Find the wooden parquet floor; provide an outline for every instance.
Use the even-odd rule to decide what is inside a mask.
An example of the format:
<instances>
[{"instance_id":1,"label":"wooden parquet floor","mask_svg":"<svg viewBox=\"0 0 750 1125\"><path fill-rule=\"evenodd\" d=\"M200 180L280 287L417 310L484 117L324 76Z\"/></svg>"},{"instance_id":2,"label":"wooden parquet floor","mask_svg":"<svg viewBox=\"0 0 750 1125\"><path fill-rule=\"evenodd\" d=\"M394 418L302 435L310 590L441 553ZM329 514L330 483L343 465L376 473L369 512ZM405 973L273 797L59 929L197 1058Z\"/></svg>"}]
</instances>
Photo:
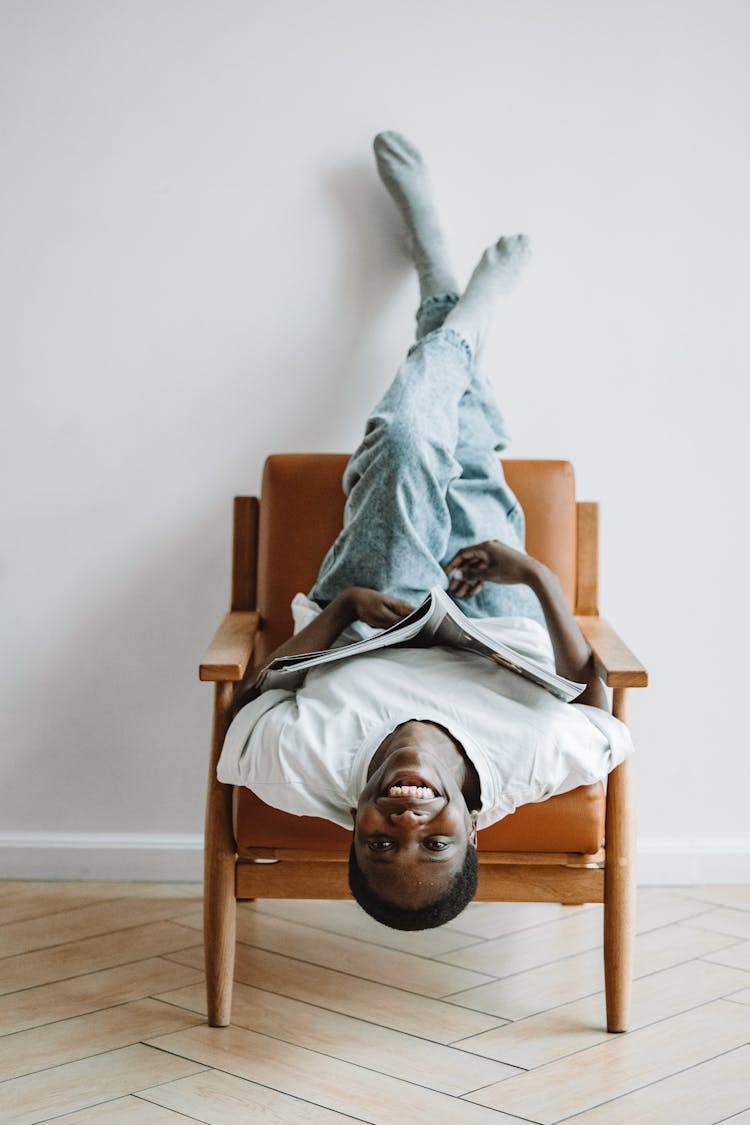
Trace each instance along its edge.
<instances>
[{"instance_id":1,"label":"wooden parquet floor","mask_svg":"<svg viewBox=\"0 0 750 1125\"><path fill-rule=\"evenodd\" d=\"M420 934L402 934L374 924L351 902L262 901L240 905L233 1027L211 1030L205 1023L199 886L181 884L0 882L0 1123L22 1125L55 1120L60 1125L177 1125L181 1123L303 1125L358 1121L386 1125L515 1125L564 1121L582 1125L750 1125L750 886L642 888L639 894L631 1031L612 1036L605 1031L601 943L601 906L565 907L548 904L474 904L448 927Z\"/></svg>"}]
</instances>

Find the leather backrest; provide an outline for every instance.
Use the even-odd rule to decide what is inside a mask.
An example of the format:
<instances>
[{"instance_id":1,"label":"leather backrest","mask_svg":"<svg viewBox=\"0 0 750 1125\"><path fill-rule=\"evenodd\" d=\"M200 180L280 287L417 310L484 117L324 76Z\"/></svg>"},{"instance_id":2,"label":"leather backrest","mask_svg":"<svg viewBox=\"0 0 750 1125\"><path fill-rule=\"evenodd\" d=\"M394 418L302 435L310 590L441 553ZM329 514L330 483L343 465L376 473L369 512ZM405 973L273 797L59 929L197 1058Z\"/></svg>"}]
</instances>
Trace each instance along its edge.
<instances>
[{"instance_id":1,"label":"leather backrest","mask_svg":"<svg viewBox=\"0 0 750 1125\"><path fill-rule=\"evenodd\" d=\"M348 454L277 454L267 458L263 478L259 522L257 607L265 624L256 658L261 660L292 633L290 602L297 591L308 592L315 581L320 563L342 526L344 503L341 481ZM569 605L574 607L576 570L576 508L574 471L569 461L503 460L506 477L526 512L528 552L556 571Z\"/></svg>"}]
</instances>

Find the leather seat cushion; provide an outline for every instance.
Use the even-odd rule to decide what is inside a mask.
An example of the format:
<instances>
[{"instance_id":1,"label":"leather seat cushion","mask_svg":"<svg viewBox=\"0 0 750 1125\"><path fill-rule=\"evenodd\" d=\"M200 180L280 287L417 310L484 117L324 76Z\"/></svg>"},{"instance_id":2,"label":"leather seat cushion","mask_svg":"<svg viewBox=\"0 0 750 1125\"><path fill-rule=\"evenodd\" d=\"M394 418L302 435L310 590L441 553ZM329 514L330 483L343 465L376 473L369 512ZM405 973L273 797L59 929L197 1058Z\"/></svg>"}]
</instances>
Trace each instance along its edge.
<instances>
[{"instance_id":1,"label":"leather seat cushion","mask_svg":"<svg viewBox=\"0 0 750 1125\"><path fill-rule=\"evenodd\" d=\"M606 799L602 783L581 787L538 803L521 806L516 812L479 833L479 849L493 851L519 851L595 853L603 843ZM233 811L234 832L239 854L252 847L304 848L346 853L351 843L351 832L331 822L319 818L295 816L270 807L248 789L235 787Z\"/></svg>"}]
</instances>

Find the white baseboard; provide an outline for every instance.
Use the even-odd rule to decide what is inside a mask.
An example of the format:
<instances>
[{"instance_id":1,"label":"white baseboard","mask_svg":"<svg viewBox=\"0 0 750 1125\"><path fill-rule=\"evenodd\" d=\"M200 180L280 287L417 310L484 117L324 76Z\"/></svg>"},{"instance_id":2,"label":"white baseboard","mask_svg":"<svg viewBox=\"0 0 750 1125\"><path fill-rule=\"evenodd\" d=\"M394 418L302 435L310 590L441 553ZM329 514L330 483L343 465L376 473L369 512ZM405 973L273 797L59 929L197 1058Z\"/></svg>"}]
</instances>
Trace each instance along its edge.
<instances>
[{"instance_id":1,"label":"white baseboard","mask_svg":"<svg viewBox=\"0 0 750 1125\"><path fill-rule=\"evenodd\" d=\"M0 878L38 880L101 880L174 882L203 881L203 835L104 833L18 833L0 833Z\"/></svg>"},{"instance_id":2,"label":"white baseboard","mask_svg":"<svg viewBox=\"0 0 750 1125\"><path fill-rule=\"evenodd\" d=\"M637 852L638 884L646 885L750 884L750 838L735 837L727 838L711 837L677 838L658 837L654 838L639 838Z\"/></svg>"},{"instance_id":3,"label":"white baseboard","mask_svg":"<svg viewBox=\"0 0 750 1125\"><path fill-rule=\"evenodd\" d=\"M102 833L0 833L0 878L34 880L202 881L203 835ZM639 885L750 884L750 838L659 838L641 838L638 843L637 876Z\"/></svg>"}]
</instances>

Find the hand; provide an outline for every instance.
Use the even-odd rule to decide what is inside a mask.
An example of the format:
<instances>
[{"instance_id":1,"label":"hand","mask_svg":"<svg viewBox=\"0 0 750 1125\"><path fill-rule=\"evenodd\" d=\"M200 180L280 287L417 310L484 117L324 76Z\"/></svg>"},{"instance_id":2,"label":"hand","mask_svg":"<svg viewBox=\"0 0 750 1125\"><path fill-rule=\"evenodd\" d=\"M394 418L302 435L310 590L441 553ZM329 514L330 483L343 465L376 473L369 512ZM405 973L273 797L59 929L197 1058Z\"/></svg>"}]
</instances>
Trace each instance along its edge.
<instances>
[{"instance_id":1,"label":"hand","mask_svg":"<svg viewBox=\"0 0 750 1125\"><path fill-rule=\"evenodd\" d=\"M474 597L488 581L503 584L519 584L528 582L536 562L527 555L497 540L492 540L464 548L456 554L444 568L449 577L454 570L460 572L452 576L448 588L450 593L457 598Z\"/></svg>"},{"instance_id":2,"label":"hand","mask_svg":"<svg viewBox=\"0 0 750 1125\"><path fill-rule=\"evenodd\" d=\"M359 587L351 587L344 593L356 617L355 618L373 627L385 629L395 624L413 611L415 607L407 602L375 590Z\"/></svg>"}]
</instances>

